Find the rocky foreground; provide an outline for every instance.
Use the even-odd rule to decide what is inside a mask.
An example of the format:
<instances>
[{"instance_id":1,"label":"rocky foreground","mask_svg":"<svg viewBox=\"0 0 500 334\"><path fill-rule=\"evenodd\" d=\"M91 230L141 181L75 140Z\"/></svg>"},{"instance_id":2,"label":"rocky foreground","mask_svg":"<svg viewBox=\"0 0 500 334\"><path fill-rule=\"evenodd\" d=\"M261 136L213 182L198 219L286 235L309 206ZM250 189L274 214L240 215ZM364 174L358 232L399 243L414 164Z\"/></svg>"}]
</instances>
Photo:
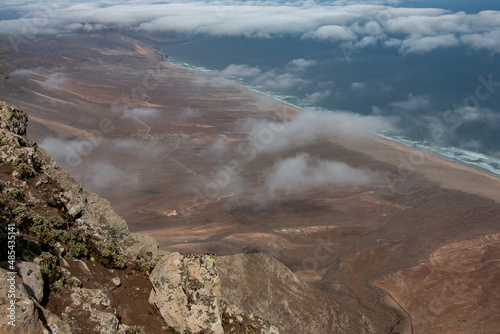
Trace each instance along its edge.
<instances>
[{"instance_id":1,"label":"rocky foreground","mask_svg":"<svg viewBox=\"0 0 500 334\"><path fill-rule=\"evenodd\" d=\"M342 310L334 303L322 297L321 293L303 282L285 266L270 256L262 254L240 254L218 258L213 254L184 255L159 250L158 243L150 236L129 232L126 222L113 211L108 201L85 189L55 163L54 159L25 136L28 122L27 114L12 105L0 101L0 222L1 265L0 272L0 332L5 333L297 333L375 333L368 320L356 311ZM16 239L15 256L11 256L6 246L11 239ZM7 308L14 304L15 313Z\"/></svg>"}]
</instances>

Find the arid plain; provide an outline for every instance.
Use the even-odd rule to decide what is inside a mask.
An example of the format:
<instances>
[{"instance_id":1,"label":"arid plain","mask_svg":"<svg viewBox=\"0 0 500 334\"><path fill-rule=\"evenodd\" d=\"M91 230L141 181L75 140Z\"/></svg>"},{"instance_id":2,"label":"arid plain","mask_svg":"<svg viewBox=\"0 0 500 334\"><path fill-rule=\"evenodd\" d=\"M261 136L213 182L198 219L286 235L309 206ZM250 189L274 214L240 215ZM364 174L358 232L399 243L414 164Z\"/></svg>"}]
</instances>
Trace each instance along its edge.
<instances>
[{"instance_id":1,"label":"arid plain","mask_svg":"<svg viewBox=\"0 0 500 334\"><path fill-rule=\"evenodd\" d=\"M25 40L2 38L0 45L0 98L25 109L30 118L28 136L43 145L56 160L87 188L108 199L133 231L146 233L157 239L163 249L185 253L213 252L219 255L262 252L274 256L313 287L342 306L362 312L380 333L497 333L500 319L500 179L378 138L345 132L329 136L322 136L276 151L267 150L283 133L300 111L214 76L184 70L166 63L152 46L160 40L151 36L127 36L110 33L90 37ZM337 161L375 176L370 182L359 185L354 182L300 187L271 192L266 177L277 161L295 157L301 154L325 161Z\"/></svg>"}]
</instances>

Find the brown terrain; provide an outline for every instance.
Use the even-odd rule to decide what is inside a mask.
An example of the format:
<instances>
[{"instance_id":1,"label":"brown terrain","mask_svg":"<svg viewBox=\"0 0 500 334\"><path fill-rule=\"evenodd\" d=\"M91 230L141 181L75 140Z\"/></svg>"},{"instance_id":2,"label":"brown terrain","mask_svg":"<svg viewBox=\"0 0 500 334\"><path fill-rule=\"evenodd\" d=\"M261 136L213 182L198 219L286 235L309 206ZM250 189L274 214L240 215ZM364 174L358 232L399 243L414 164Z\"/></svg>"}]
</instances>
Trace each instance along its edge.
<instances>
[{"instance_id":1,"label":"brown terrain","mask_svg":"<svg viewBox=\"0 0 500 334\"><path fill-rule=\"evenodd\" d=\"M305 146L276 153L248 155L248 133L239 126L248 117L287 121L299 111L217 78L181 69L166 63L152 47L159 39L149 36L126 36L111 33L101 36L27 40L13 48L5 37L0 44L0 98L25 110L31 119L28 135L51 153L61 165L87 188L110 200L113 207L127 222L131 231L149 234L166 250L184 253L215 253L220 256L241 253L266 253L278 259L324 298L333 300L342 308L360 311L379 333L497 333L500 319L500 179L493 176L376 138L341 137L323 138ZM359 187L327 186L273 195L261 191L264 171L269 170L277 159L295 156L299 152L306 152L312 156L346 163L354 167L372 170L381 175L377 183ZM279 296L254 287L257 294L279 300ZM210 148L221 142L229 149L220 152ZM220 170L234 169L227 183ZM323 323L322 315L308 319L312 323Z\"/></svg>"}]
</instances>

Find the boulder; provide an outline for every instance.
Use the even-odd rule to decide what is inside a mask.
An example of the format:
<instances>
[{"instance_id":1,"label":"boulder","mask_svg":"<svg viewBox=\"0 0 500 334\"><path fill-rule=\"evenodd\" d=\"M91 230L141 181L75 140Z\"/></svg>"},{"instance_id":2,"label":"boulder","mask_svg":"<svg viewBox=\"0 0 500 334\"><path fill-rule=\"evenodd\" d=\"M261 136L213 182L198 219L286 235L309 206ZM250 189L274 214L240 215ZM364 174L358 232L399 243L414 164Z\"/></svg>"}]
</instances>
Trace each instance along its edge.
<instances>
[{"instance_id":1,"label":"boulder","mask_svg":"<svg viewBox=\"0 0 500 334\"><path fill-rule=\"evenodd\" d=\"M31 298L25 288L25 284L20 277L15 274L0 268L0 320L0 333L25 334L53 333L64 334L68 334L72 333L70 326L48 310L44 308L37 302ZM12 314L9 308L13 300L14 309ZM15 327L8 323L14 318ZM16 294L10 299L10 295L14 289ZM10 317L15 313L15 318ZM43 317L39 317L42 313Z\"/></svg>"},{"instance_id":2,"label":"boulder","mask_svg":"<svg viewBox=\"0 0 500 334\"><path fill-rule=\"evenodd\" d=\"M150 302L154 303L159 310L167 325L182 333L210 333L223 334L221 317L219 276L216 268L214 256L206 254L184 256L178 253L172 253L163 257L156 266L150 276L153 287L150 298Z\"/></svg>"},{"instance_id":3,"label":"boulder","mask_svg":"<svg viewBox=\"0 0 500 334\"><path fill-rule=\"evenodd\" d=\"M106 294L102 290L96 289L76 288L72 288L71 299L71 304L64 309L63 317L70 319L75 314L87 314L88 316L89 322L93 323L91 327L95 329L96 332L108 334L115 334L119 328L119 321L116 316L116 312Z\"/></svg>"},{"instance_id":4,"label":"boulder","mask_svg":"<svg viewBox=\"0 0 500 334\"><path fill-rule=\"evenodd\" d=\"M7 103L3 101L0 101L0 128L11 132L18 135L25 136L27 127L28 119L26 113L13 105Z\"/></svg>"},{"instance_id":5,"label":"boulder","mask_svg":"<svg viewBox=\"0 0 500 334\"><path fill-rule=\"evenodd\" d=\"M41 271L41 266L32 262L26 262L22 261L24 262L20 262L16 265L17 271L29 295L33 297L36 301L40 303L43 298L44 288L44 283Z\"/></svg>"}]
</instances>

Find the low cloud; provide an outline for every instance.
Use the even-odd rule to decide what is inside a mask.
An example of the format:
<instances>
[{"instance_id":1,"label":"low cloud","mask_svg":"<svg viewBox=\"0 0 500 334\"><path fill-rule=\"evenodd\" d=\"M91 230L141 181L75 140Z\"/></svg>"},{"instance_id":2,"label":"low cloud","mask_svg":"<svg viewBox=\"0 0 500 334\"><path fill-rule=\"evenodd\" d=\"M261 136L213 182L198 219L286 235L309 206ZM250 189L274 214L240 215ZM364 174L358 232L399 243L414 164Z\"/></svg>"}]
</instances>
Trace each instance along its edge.
<instances>
[{"instance_id":1,"label":"low cloud","mask_svg":"<svg viewBox=\"0 0 500 334\"><path fill-rule=\"evenodd\" d=\"M56 72L49 75L44 82L46 84L52 86L58 87L64 84L68 79L68 78L65 74L60 72Z\"/></svg>"},{"instance_id":2,"label":"low cloud","mask_svg":"<svg viewBox=\"0 0 500 334\"><path fill-rule=\"evenodd\" d=\"M327 98L331 95L331 91L327 90L325 91L315 92L310 94L306 94L306 101L313 104L321 101Z\"/></svg>"},{"instance_id":3,"label":"low cloud","mask_svg":"<svg viewBox=\"0 0 500 334\"><path fill-rule=\"evenodd\" d=\"M311 188L331 185L354 186L358 186L367 185L376 182L379 178L378 174L371 171L354 168L344 163L339 162L316 159L305 153L300 153L294 157L285 159L280 161L275 164L265 177L265 187L268 194L275 194L279 192L290 192L303 191Z\"/></svg>"},{"instance_id":4,"label":"low cloud","mask_svg":"<svg viewBox=\"0 0 500 334\"><path fill-rule=\"evenodd\" d=\"M244 64L231 64L221 71L221 75L223 76L232 77L255 77L261 73L260 69L256 67L252 67L248 65Z\"/></svg>"},{"instance_id":5,"label":"low cloud","mask_svg":"<svg viewBox=\"0 0 500 334\"><path fill-rule=\"evenodd\" d=\"M137 166L134 166L134 162L152 162L161 160L169 148L153 140L140 140L136 139L114 140L97 137L91 137L67 140L53 137L48 137L41 141L39 145L55 158L57 163L70 172L72 176L89 189L98 192L112 186L122 189L135 189L140 186L140 181L137 175ZM116 163L112 156L117 154L121 155L120 163ZM123 164L123 160L129 163Z\"/></svg>"},{"instance_id":6,"label":"low cloud","mask_svg":"<svg viewBox=\"0 0 500 334\"><path fill-rule=\"evenodd\" d=\"M304 110L291 120L283 123L266 121L267 120L248 119L241 125L241 129L250 133L249 137L251 141L260 147L260 152L267 153L282 151L289 148L295 148L308 145L316 141L339 137L356 137L369 136L375 131L387 130L391 128L391 121L387 118L372 116L361 116L356 114L345 112L336 112L309 110Z\"/></svg>"},{"instance_id":7,"label":"low cloud","mask_svg":"<svg viewBox=\"0 0 500 334\"><path fill-rule=\"evenodd\" d=\"M136 108L129 110L125 111L124 115L127 116L131 116L141 118L157 118L160 114L159 110L152 108L147 108L143 107L141 108Z\"/></svg>"},{"instance_id":8,"label":"low cloud","mask_svg":"<svg viewBox=\"0 0 500 334\"><path fill-rule=\"evenodd\" d=\"M304 71L308 68L316 64L318 62L314 60L308 60L301 58L291 60L287 65L287 68L293 71L294 70Z\"/></svg>"},{"instance_id":9,"label":"low cloud","mask_svg":"<svg viewBox=\"0 0 500 334\"><path fill-rule=\"evenodd\" d=\"M306 38L312 38L321 40L336 41L344 41L353 40L357 38L355 33L349 29L338 25L326 25L320 27L315 31L305 35Z\"/></svg>"},{"instance_id":10,"label":"low cloud","mask_svg":"<svg viewBox=\"0 0 500 334\"><path fill-rule=\"evenodd\" d=\"M16 76L21 76L31 78L37 80L42 80L43 84L47 86L58 87L66 83L69 78L64 72L65 68L63 67L46 68L42 67L36 67L38 68L22 69L18 69L11 73L11 75Z\"/></svg>"},{"instance_id":11,"label":"low cloud","mask_svg":"<svg viewBox=\"0 0 500 334\"><path fill-rule=\"evenodd\" d=\"M177 118L177 120L183 122L193 118L199 117L201 114L199 110L197 109L193 109L188 107L188 108L183 109L180 113Z\"/></svg>"},{"instance_id":12,"label":"low cloud","mask_svg":"<svg viewBox=\"0 0 500 334\"><path fill-rule=\"evenodd\" d=\"M283 69L278 68L268 71L261 71L261 69L257 67L252 67L246 64L231 64L219 73L225 77L239 77L248 79L252 85L263 87L266 90L279 91L294 88L301 88L299 87L307 83L308 81L301 78L297 74L299 73L286 72L287 68Z\"/></svg>"},{"instance_id":13,"label":"low cloud","mask_svg":"<svg viewBox=\"0 0 500 334\"><path fill-rule=\"evenodd\" d=\"M337 1L317 3L306 1L300 1L283 3L271 1L241 1L227 0L212 2L191 1L159 3L153 0L140 2L118 1L112 3L88 4L58 0L48 5L44 2L4 2L1 9L20 13L22 18L0 21L0 32L22 35L89 33L99 32L111 29L127 29L151 32L169 32L218 36L242 36L254 38L267 38L291 35L334 43L348 42L359 48L375 45L380 42L385 46L396 47L402 53L426 53L436 49L461 45L473 49L500 52L500 12L491 10L472 14L461 12L454 13L440 8L418 8L394 7L402 1L394 0Z\"/></svg>"},{"instance_id":14,"label":"low cloud","mask_svg":"<svg viewBox=\"0 0 500 334\"><path fill-rule=\"evenodd\" d=\"M362 90L366 88L366 84L362 82L352 82L351 84L351 88L354 90Z\"/></svg>"}]
</instances>

